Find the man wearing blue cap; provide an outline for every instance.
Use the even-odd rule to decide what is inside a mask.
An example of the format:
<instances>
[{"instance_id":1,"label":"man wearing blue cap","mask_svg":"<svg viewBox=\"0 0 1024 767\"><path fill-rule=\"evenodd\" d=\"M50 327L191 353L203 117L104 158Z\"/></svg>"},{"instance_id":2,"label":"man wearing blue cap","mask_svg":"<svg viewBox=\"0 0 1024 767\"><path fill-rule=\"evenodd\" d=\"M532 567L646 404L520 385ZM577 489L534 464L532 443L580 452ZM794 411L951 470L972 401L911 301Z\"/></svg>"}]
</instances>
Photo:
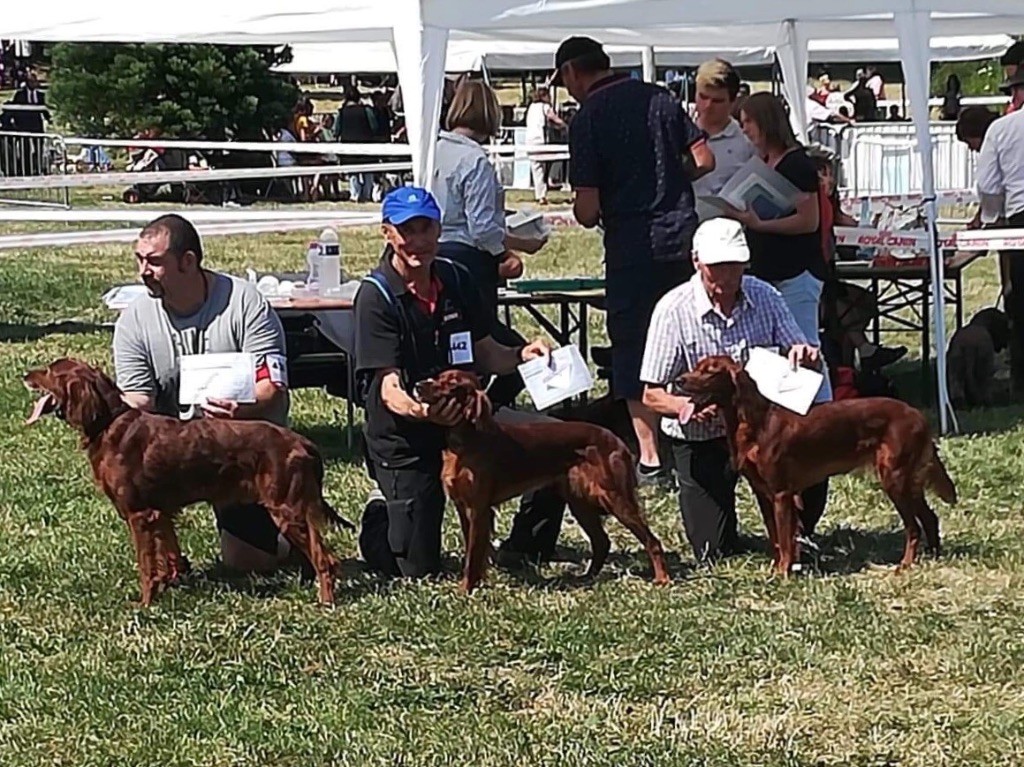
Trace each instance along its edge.
<instances>
[{"instance_id":1,"label":"man wearing blue cap","mask_svg":"<svg viewBox=\"0 0 1024 767\"><path fill-rule=\"evenodd\" d=\"M494 319L487 315L471 274L462 266L438 257L441 212L433 196L423 188L401 187L389 193L382 203L382 231L386 245L380 264L364 281L355 299L357 378L365 398L368 469L384 496L384 503L370 503L364 513L359 543L368 567L389 575L419 577L440 571L441 533L445 497L440 479L444 429L462 418L457 407L426 406L409 395L414 384L452 367L497 374L514 373L521 362L548 354L548 347L540 340L517 348L500 345L489 335Z\"/></svg>"}]
</instances>

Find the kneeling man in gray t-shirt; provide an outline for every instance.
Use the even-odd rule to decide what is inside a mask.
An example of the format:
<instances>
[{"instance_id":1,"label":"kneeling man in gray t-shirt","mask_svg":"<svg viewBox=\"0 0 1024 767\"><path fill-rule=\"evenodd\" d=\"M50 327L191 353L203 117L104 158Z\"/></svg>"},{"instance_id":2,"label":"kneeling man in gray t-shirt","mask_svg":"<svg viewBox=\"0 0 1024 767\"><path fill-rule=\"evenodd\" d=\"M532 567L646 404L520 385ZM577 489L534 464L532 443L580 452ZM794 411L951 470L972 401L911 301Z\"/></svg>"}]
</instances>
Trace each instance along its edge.
<instances>
[{"instance_id":1,"label":"kneeling man in gray t-shirt","mask_svg":"<svg viewBox=\"0 0 1024 767\"><path fill-rule=\"evenodd\" d=\"M286 374L284 330L277 315L253 285L239 279L202 268L202 244L197 231L189 221L177 215L164 215L142 229L134 251L140 276L150 293L125 309L115 326L113 346L117 383L129 405L175 417L195 416L231 419L260 419L287 426L289 403ZM256 402L248 404L212 399L195 414L178 404L179 360L184 354L250 352L257 360ZM265 571L274 569L288 554L288 545L263 507L247 505L215 508L224 564L234 570Z\"/></svg>"}]
</instances>

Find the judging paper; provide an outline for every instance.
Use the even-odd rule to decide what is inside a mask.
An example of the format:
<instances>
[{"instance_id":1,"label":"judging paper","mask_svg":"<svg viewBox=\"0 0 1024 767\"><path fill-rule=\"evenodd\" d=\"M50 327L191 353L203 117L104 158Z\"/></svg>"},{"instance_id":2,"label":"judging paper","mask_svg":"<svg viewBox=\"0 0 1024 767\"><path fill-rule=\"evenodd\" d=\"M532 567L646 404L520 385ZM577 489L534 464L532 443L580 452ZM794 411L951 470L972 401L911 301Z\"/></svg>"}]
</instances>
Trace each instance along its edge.
<instances>
[{"instance_id":1,"label":"judging paper","mask_svg":"<svg viewBox=\"0 0 1024 767\"><path fill-rule=\"evenodd\" d=\"M760 393L772 402L802 415L806 415L823 382L824 374L799 366L794 372L787 358L761 347L751 348L745 369L754 381Z\"/></svg>"},{"instance_id":2,"label":"judging paper","mask_svg":"<svg viewBox=\"0 0 1024 767\"><path fill-rule=\"evenodd\" d=\"M786 178L755 156L737 170L717 195L699 197L697 203L699 220L704 220L722 215L729 206L742 211L753 210L761 220L773 220L784 216L794 211L801 192Z\"/></svg>"},{"instance_id":3,"label":"judging paper","mask_svg":"<svg viewBox=\"0 0 1024 767\"><path fill-rule=\"evenodd\" d=\"M517 366L536 408L542 410L560 402L588 391L593 387L593 379L588 367L577 346L569 345L554 350L547 356L530 360Z\"/></svg>"},{"instance_id":4,"label":"judging paper","mask_svg":"<svg viewBox=\"0 0 1024 767\"><path fill-rule=\"evenodd\" d=\"M203 405L210 399L224 399L242 403L256 403L255 380L255 356L250 353L219 353L211 354L182 355L180 361L179 405Z\"/></svg>"}]
</instances>

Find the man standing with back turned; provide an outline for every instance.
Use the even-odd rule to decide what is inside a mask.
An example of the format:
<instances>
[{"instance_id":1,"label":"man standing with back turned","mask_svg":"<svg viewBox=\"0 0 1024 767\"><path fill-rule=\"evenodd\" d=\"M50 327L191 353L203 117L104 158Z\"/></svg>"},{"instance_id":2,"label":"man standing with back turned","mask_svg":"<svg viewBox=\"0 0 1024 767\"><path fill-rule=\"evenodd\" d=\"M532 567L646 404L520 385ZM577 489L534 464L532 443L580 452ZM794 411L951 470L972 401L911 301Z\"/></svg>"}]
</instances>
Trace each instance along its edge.
<instances>
[{"instance_id":1,"label":"man standing with back turned","mask_svg":"<svg viewBox=\"0 0 1024 767\"><path fill-rule=\"evenodd\" d=\"M612 348L612 392L616 398L626 400L640 449L639 479L642 484L660 483L668 479L668 469L661 467L657 439L658 417L642 403L643 388L639 375L647 331L655 304L667 291L687 280L693 273L690 244L697 225L692 181L714 169L716 163L703 131L697 128L666 89L610 72L610 60L599 42L586 37L571 37L563 41L556 52L553 85L563 85L582 106L569 126L570 182L575 192L574 215L583 227L601 226L604 231L607 325Z\"/></svg>"}]
</instances>

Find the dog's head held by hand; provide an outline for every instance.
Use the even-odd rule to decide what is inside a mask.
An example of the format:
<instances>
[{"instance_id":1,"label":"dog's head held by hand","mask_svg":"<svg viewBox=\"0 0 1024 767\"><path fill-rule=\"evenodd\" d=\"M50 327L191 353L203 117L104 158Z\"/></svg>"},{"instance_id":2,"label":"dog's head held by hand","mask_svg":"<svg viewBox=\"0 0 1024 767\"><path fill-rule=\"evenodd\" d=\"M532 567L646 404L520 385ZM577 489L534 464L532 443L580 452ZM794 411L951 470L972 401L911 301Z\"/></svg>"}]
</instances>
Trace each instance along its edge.
<instances>
[{"instance_id":1,"label":"dog's head held by hand","mask_svg":"<svg viewBox=\"0 0 1024 767\"><path fill-rule=\"evenodd\" d=\"M491 416L492 408L487 394L483 391L480 379L473 373L457 370L447 370L439 374L436 378L423 380L414 385L414 396L421 402L428 405L443 405L453 401L462 407L464 419L474 424Z\"/></svg>"},{"instance_id":2,"label":"dog's head held by hand","mask_svg":"<svg viewBox=\"0 0 1024 767\"><path fill-rule=\"evenodd\" d=\"M40 395L26 423L31 425L47 414L54 413L79 431L89 440L100 434L117 414L127 409L114 382L101 371L79 360L62 358L45 367L29 371L23 378L26 387Z\"/></svg>"},{"instance_id":3,"label":"dog's head held by hand","mask_svg":"<svg viewBox=\"0 0 1024 767\"><path fill-rule=\"evenodd\" d=\"M746 390L746 383L754 384L741 365L728 356L707 356L697 364L693 370L683 374L680 378L682 393L691 398L697 411L711 405L730 405L738 395Z\"/></svg>"}]
</instances>

